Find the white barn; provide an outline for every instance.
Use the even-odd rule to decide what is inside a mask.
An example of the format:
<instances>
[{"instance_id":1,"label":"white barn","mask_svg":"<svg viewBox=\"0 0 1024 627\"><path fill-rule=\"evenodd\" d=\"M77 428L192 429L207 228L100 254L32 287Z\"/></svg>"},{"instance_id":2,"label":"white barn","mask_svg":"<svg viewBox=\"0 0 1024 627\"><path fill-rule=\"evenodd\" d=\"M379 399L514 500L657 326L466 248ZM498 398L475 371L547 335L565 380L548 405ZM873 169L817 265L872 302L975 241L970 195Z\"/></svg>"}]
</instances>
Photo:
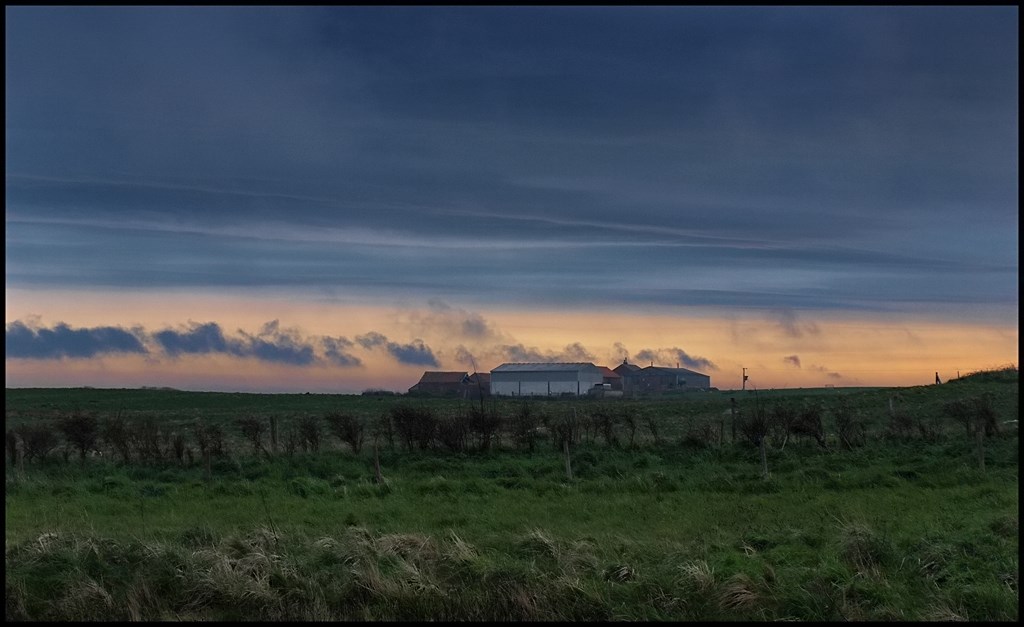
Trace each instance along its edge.
<instances>
[{"instance_id":1,"label":"white barn","mask_svg":"<svg viewBox=\"0 0 1024 627\"><path fill-rule=\"evenodd\" d=\"M577 396L587 395L595 386L603 383L604 371L591 363L505 363L492 370L490 386L491 394L497 396L559 396L569 394Z\"/></svg>"}]
</instances>

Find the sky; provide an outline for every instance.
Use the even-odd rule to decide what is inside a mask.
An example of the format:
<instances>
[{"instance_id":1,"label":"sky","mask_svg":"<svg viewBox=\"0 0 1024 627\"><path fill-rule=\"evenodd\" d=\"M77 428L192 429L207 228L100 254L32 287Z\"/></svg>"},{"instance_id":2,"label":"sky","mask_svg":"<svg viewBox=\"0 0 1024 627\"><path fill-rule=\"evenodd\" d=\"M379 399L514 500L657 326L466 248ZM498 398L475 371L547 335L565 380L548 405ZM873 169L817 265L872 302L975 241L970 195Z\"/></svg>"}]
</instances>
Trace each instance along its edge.
<instances>
[{"instance_id":1,"label":"sky","mask_svg":"<svg viewBox=\"0 0 1024 627\"><path fill-rule=\"evenodd\" d=\"M356 393L366 389L407 390L425 370L487 371L508 361L587 361L612 367L622 362L686 367L707 374L719 389L740 388L743 367L753 388L927 384L968 372L1018 363L1018 7L9 7L5 8L6 154L6 387L167 387L211 391Z\"/></svg>"}]
</instances>

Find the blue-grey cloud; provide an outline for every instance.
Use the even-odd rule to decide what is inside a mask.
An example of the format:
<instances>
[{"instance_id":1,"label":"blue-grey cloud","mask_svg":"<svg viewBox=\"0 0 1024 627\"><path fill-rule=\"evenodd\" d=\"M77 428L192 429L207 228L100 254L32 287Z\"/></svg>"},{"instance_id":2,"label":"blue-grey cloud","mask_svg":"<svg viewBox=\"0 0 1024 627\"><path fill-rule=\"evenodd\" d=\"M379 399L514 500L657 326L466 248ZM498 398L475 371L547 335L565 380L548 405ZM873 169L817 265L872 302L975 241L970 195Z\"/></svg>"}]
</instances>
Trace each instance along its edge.
<instances>
[{"instance_id":1,"label":"blue-grey cloud","mask_svg":"<svg viewBox=\"0 0 1024 627\"><path fill-rule=\"evenodd\" d=\"M370 332L365 334L356 336L355 341L366 349L382 347L399 362L404 364L438 366L439 362L433 352L422 340L417 338L406 344L402 344L391 341L385 336L377 332Z\"/></svg>"},{"instance_id":2,"label":"blue-grey cloud","mask_svg":"<svg viewBox=\"0 0 1024 627\"><path fill-rule=\"evenodd\" d=\"M300 336L297 330L291 329L283 329L277 319L266 323L256 335L250 335L241 330L238 331L244 339L241 345L242 356L251 356L264 361L297 365L309 365L315 361L313 345Z\"/></svg>"},{"instance_id":3,"label":"blue-grey cloud","mask_svg":"<svg viewBox=\"0 0 1024 627\"><path fill-rule=\"evenodd\" d=\"M64 323L58 323L51 328L30 326L20 320L6 324L5 341L5 355L9 358L44 359L77 358L88 358L100 355L121 353L134 354L146 354L147 350L135 333L120 327L108 326L73 328Z\"/></svg>"},{"instance_id":4,"label":"blue-grey cloud","mask_svg":"<svg viewBox=\"0 0 1024 627\"><path fill-rule=\"evenodd\" d=\"M380 8L374 7L11 7L6 14L6 149L7 284L14 287L179 288L198 290L284 288L315 295L406 296L457 302L562 307L675 305L793 310L929 312L976 318L981 309L1006 322L1017 321L1018 37L1016 7L593 7ZM460 336L512 345L481 318L447 313ZM783 317L779 329L795 338L811 331Z\"/></svg>"},{"instance_id":5,"label":"blue-grey cloud","mask_svg":"<svg viewBox=\"0 0 1024 627\"><path fill-rule=\"evenodd\" d=\"M786 364L794 366L797 368L801 368L801 362L799 356L794 354L795 355L791 355L783 357L782 360Z\"/></svg>"},{"instance_id":6,"label":"blue-grey cloud","mask_svg":"<svg viewBox=\"0 0 1024 627\"><path fill-rule=\"evenodd\" d=\"M672 348L644 349L635 354L635 358L639 363L652 362L656 365L672 367L678 364L686 368L702 370L718 370L717 366L710 360L699 356L691 356L682 349L674 347Z\"/></svg>"},{"instance_id":7,"label":"blue-grey cloud","mask_svg":"<svg viewBox=\"0 0 1024 627\"><path fill-rule=\"evenodd\" d=\"M323 337L320 342L324 348L324 355L327 360L336 365L348 367L349 366L360 366L362 362L359 358L353 355L347 350L355 344L351 341L344 337Z\"/></svg>"},{"instance_id":8,"label":"blue-grey cloud","mask_svg":"<svg viewBox=\"0 0 1024 627\"><path fill-rule=\"evenodd\" d=\"M152 333L152 337L164 352L173 357L184 354L228 353L238 350L238 341L228 343L219 324L210 322L203 324L194 324L188 331L176 331L169 328Z\"/></svg>"},{"instance_id":9,"label":"blue-grey cloud","mask_svg":"<svg viewBox=\"0 0 1024 627\"><path fill-rule=\"evenodd\" d=\"M227 336L217 322L192 323L181 329L163 329L152 333L153 342L169 357L217 353L243 358L251 358L267 362L303 366L312 365L322 360L316 355L314 345L318 343L324 348L324 359L337 366L358 366L361 362L355 357L345 352L346 348L352 345L346 338L304 337L298 330L282 328L278 320L266 322L254 335L240 329L234 336Z\"/></svg>"},{"instance_id":10,"label":"blue-grey cloud","mask_svg":"<svg viewBox=\"0 0 1024 627\"><path fill-rule=\"evenodd\" d=\"M438 366L439 362L429 347L425 345L423 341L419 339L415 339L407 344L401 344L390 342L387 345L388 352L400 362L405 364Z\"/></svg>"},{"instance_id":11,"label":"blue-grey cloud","mask_svg":"<svg viewBox=\"0 0 1024 627\"><path fill-rule=\"evenodd\" d=\"M385 345L388 343L387 337L377 332L370 332L368 333L356 336L355 341L364 348L369 349Z\"/></svg>"}]
</instances>

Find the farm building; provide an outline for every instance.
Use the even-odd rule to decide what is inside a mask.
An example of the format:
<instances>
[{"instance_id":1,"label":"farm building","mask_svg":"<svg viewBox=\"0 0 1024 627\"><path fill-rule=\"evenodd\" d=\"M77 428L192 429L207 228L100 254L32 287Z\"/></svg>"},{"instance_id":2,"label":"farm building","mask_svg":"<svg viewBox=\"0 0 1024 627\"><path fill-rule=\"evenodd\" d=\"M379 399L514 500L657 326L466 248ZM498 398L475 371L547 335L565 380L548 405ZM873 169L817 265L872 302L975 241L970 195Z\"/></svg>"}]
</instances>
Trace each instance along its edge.
<instances>
[{"instance_id":1,"label":"farm building","mask_svg":"<svg viewBox=\"0 0 1024 627\"><path fill-rule=\"evenodd\" d=\"M612 370L623 378L623 383L627 376L641 369L641 367L635 364L628 363L627 359L623 359L623 363Z\"/></svg>"},{"instance_id":2,"label":"farm building","mask_svg":"<svg viewBox=\"0 0 1024 627\"><path fill-rule=\"evenodd\" d=\"M615 371L604 366L599 366L602 372L603 378L603 383L608 385L608 389L615 390L622 390L622 377Z\"/></svg>"},{"instance_id":3,"label":"farm building","mask_svg":"<svg viewBox=\"0 0 1024 627\"><path fill-rule=\"evenodd\" d=\"M486 373L474 373L470 375L467 380L467 385L465 391L464 398L472 398L477 399L482 396L486 397L490 395L490 390L491 374Z\"/></svg>"},{"instance_id":4,"label":"farm building","mask_svg":"<svg viewBox=\"0 0 1024 627\"><path fill-rule=\"evenodd\" d=\"M464 389L468 386L469 374L463 371L425 371L419 382L409 389L409 394L418 394L448 396L463 396Z\"/></svg>"},{"instance_id":5,"label":"farm building","mask_svg":"<svg viewBox=\"0 0 1024 627\"><path fill-rule=\"evenodd\" d=\"M668 391L683 391L706 390L711 389L710 376L684 368L675 368L656 366L641 368L628 364L623 364L637 368L622 373L623 379L623 389L626 394L643 394L660 393Z\"/></svg>"},{"instance_id":6,"label":"farm building","mask_svg":"<svg viewBox=\"0 0 1024 627\"><path fill-rule=\"evenodd\" d=\"M588 363L507 363L499 366L491 371L491 394L497 396L552 396L571 395L578 396L587 395L594 386L600 386L604 381L604 373L600 367Z\"/></svg>"}]
</instances>

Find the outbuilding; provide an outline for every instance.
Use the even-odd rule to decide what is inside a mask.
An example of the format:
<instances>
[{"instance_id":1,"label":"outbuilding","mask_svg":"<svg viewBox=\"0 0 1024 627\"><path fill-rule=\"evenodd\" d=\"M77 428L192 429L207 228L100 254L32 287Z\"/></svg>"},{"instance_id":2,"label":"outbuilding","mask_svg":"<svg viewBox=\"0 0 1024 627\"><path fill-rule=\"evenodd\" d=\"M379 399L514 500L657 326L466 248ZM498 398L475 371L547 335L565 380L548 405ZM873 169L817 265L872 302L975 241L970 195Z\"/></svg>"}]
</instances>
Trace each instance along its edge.
<instances>
[{"instance_id":1,"label":"outbuilding","mask_svg":"<svg viewBox=\"0 0 1024 627\"><path fill-rule=\"evenodd\" d=\"M581 363L504 363L491 371L491 394L495 396L560 396L564 395L581 396L587 395L594 386L600 386L604 381L604 373L600 367L588 362Z\"/></svg>"},{"instance_id":2,"label":"outbuilding","mask_svg":"<svg viewBox=\"0 0 1024 627\"><path fill-rule=\"evenodd\" d=\"M463 396L469 381L469 375L464 371L425 371L419 382L409 389L409 394L437 395L446 396Z\"/></svg>"},{"instance_id":3,"label":"outbuilding","mask_svg":"<svg viewBox=\"0 0 1024 627\"><path fill-rule=\"evenodd\" d=\"M710 376L684 368L677 368L654 366L650 366L628 372L623 374L623 388L626 394L658 394L671 391L685 391L706 390L711 389Z\"/></svg>"}]
</instances>

